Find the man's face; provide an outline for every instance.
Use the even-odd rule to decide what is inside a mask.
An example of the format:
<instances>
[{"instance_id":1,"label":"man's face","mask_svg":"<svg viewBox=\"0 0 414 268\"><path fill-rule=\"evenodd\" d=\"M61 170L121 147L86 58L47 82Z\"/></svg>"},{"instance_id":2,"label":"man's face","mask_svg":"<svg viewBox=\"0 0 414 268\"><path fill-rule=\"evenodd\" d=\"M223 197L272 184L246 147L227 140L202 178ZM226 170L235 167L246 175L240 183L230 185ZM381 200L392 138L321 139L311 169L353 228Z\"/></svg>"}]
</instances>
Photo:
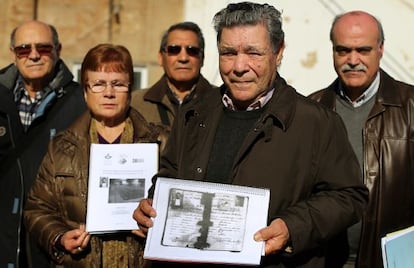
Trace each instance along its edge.
<instances>
[{"instance_id":1,"label":"man's face","mask_svg":"<svg viewBox=\"0 0 414 268\"><path fill-rule=\"evenodd\" d=\"M166 51L159 53L159 62L162 66L167 76L171 83L185 83L192 82L199 77L201 68L203 64L202 50L197 54L193 54L194 50L200 49L197 34L192 31L184 30L175 30L169 33L165 49ZM170 46L170 52L167 51Z\"/></svg>"},{"instance_id":2,"label":"man's face","mask_svg":"<svg viewBox=\"0 0 414 268\"><path fill-rule=\"evenodd\" d=\"M15 57L15 64L25 81L29 82L38 82L42 80L44 84L50 81L43 81L50 79L50 74L52 74L56 63L59 57L60 47L57 47L53 44L52 33L50 29L47 25L33 21L34 22L29 22L19 27L15 33L14 48L13 52ZM26 52L20 48L26 47ZM53 48L49 49L51 45Z\"/></svg>"},{"instance_id":3,"label":"man's face","mask_svg":"<svg viewBox=\"0 0 414 268\"><path fill-rule=\"evenodd\" d=\"M224 28L221 35L218 46L219 56L219 63L220 73L223 80L228 89L234 103L239 109L244 109L261 97L265 91L269 89L276 76L278 63L281 59L283 51L283 47L276 53L274 54L270 41L266 27L260 23L256 25L239 26L228 28Z\"/></svg>"},{"instance_id":4,"label":"man's face","mask_svg":"<svg viewBox=\"0 0 414 268\"><path fill-rule=\"evenodd\" d=\"M379 69L380 63L383 53L383 44L378 44L378 28L374 20L370 17L366 15L346 15L338 21L334 27L333 31L334 35L333 46L333 57L335 70L342 81L348 89L357 91L360 93L364 92L374 80Z\"/></svg>"}]
</instances>

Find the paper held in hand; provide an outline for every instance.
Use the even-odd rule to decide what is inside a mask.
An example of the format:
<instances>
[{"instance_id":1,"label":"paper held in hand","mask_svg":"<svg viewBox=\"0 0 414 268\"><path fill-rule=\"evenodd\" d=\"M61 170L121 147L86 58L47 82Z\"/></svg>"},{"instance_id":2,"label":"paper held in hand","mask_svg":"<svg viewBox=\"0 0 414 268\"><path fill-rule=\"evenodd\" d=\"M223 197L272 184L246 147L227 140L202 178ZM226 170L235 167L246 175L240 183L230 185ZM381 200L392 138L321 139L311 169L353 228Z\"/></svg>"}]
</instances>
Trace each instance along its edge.
<instances>
[{"instance_id":1,"label":"paper held in hand","mask_svg":"<svg viewBox=\"0 0 414 268\"><path fill-rule=\"evenodd\" d=\"M219 263L227 264L250 265L259 265L264 248L264 242L256 242L253 238L255 232L267 226L268 209L270 194L269 189L257 188L215 183L165 178L158 178L155 187L153 206L157 212L157 217L153 218L154 224L149 230L143 257L147 259L180 262Z\"/></svg>"},{"instance_id":2,"label":"paper held in hand","mask_svg":"<svg viewBox=\"0 0 414 268\"><path fill-rule=\"evenodd\" d=\"M87 204L86 230L90 233L108 233L122 231L129 231L138 228L137 224L132 217L133 212L138 205L140 200L147 197L148 190L152 184L151 180L158 170L158 145L154 143L137 143L135 144L92 144L90 152L89 175Z\"/></svg>"}]
</instances>

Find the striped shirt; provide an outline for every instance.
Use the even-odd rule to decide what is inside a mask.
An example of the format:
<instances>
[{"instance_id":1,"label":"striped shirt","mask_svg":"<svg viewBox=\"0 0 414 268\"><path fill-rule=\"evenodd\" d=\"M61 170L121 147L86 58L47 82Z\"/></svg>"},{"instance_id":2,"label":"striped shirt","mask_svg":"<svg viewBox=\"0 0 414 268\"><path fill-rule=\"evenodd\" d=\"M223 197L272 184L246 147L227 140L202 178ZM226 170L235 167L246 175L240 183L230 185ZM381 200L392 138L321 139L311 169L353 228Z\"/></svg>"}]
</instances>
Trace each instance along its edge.
<instances>
[{"instance_id":1,"label":"striped shirt","mask_svg":"<svg viewBox=\"0 0 414 268\"><path fill-rule=\"evenodd\" d=\"M246 111L250 111L259 109L265 106L271 98L274 92L274 88L267 91L257 100L251 104L247 107ZM239 109L234 105L232 99L228 96L227 91L223 94L222 101L224 105L227 109L235 111Z\"/></svg>"}]
</instances>

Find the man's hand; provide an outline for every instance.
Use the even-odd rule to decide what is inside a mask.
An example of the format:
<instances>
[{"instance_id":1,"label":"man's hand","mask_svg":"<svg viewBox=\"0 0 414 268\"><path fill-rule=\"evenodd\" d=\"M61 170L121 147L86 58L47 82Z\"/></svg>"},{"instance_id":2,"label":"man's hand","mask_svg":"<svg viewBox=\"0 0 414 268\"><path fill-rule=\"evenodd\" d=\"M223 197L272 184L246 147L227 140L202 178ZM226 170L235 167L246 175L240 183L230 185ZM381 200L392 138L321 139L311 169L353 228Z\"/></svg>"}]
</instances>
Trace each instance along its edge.
<instances>
[{"instance_id":1,"label":"man's hand","mask_svg":"<svg viewBox=\"0 0 414 268\"><path fill-rule=\"evenodd\" d=\"M156 212L152 206L152 199L147 198L140 201L139 205L135 210L133 214L133 217L136 221L138 225L139 229L138 230L134 230L131 232L138 236L145 238L149 228L153 226L153 222L151 218L152 217L156 217Z\"/></svg>"},{"instance_id":2,"label":"man's hand","mask_svg":"<svg viewBox=\"0 0 414 268\"><path fill-rule=\"evenodd\" d=\"M273 220L269 226L262 229L255 233L254 238L255 241L265 241L265 254L267 255L278 252L285 249L290 237L288 228L283 220L278 218L278 219Z\"/></svg>"}]
</instances>

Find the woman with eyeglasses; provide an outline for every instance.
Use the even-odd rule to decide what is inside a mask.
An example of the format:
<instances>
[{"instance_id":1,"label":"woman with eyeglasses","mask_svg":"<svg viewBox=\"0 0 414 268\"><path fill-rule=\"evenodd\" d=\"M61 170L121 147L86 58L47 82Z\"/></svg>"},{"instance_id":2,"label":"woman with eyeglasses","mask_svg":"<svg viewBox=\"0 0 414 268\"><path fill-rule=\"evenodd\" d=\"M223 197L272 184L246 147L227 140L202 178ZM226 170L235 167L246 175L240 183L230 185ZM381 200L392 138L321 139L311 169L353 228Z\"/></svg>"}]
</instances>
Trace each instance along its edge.
<instances>
[{"instance_id":1,"label":"woman with eyeglasses","mask_svg":"<svg viewBox=\"0 0 414 268\"><path fill-rule=\"evenodd\" d=\"M131 56L126 47L108 44L101 44L89 50L84 59L81 68L81 80L85 98L89 111L82 115L73 125L50 142L48 151L39 170L38 175L29 193L28 199L24 214L26 226L32 237L47 253L55 266L72 267L144 267L144 262L142 256L142 244L138 237L129 232L91 236L85 229L88 174L89 148L91 143L135 143L156 142L163 145L166 137L161 129L147 123L143 117L129 105L133 83L133 65Z\"/></svg>"}]
</instances>

